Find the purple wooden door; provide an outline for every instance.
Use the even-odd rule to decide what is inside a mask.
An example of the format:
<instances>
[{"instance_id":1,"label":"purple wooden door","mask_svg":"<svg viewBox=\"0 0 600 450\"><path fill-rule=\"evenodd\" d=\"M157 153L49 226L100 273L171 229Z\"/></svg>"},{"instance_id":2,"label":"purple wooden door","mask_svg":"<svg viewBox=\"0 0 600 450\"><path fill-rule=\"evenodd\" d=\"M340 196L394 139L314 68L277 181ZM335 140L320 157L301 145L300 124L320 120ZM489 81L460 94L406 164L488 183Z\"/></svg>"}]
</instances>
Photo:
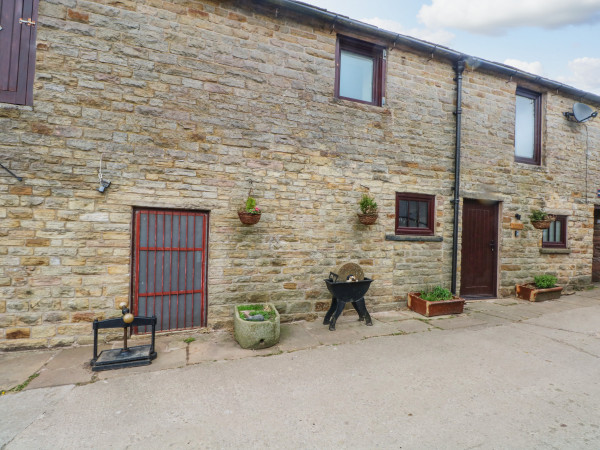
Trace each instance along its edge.
<instances>
[{"instance_id":1,"label":"purple wooden door","mask_svg":"<svg viewBox=\"0 0 600 450\"><path fill-rule=\"evenodd\" d=\"M0 0L0 25L2 29L0 33L0 102L31 105L33 101L32 90L35 61L38 0Z\"/></svg>"},{"instance_id":2,"label":"purple wooden door","mask_svg":"<svg viewBox=\"0 0 600 450\"><path fill-rule=\"evenodd\" d=\"M207 295L206 286L208 230L208 214L200 212L146 209L135 210L133 294L134 314L145 316L157 315L157 330L172 330L206 326L207 316L206 299ZM145 327L140 327L138 332L146 332Z\"/></svg>"},{"instance_id":3,"label":"purple wooden door","mask_svg":"<svg viewBox=\"0 0 600 450\"><path fill-rule=\"evenodd\" d=\"M498 238L498 203L465 199L463 209L460 295L464 297L479 298L496 297Z\"/></svg>"}]
</instances>

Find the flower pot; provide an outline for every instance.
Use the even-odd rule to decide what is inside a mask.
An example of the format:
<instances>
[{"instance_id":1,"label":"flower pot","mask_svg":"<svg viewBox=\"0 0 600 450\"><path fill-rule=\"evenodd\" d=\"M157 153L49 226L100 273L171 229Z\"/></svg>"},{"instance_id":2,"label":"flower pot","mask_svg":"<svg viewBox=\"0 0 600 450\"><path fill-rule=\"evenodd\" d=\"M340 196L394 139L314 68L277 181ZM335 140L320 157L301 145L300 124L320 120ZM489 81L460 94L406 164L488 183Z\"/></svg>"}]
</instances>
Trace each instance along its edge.
<instances>
[{"instance_id":1,"label":"flower pot","mask_svg":"<svg viewBox=\"0 0 600 450\"><path fill-rule=\"evenodd\" d=\"M408 293L408 300L407 304L409 309L427 317L437 316L441 315L460 314L463 312L465 299L454 296L452 300L436 301L427 301L420 297L421 293L419 292Z\"/></svg>"},{"instance_id":2,"label":"flower pot","mask_svg":"<svg viewBox=\"0 0 600 450\"><path fill-rule=\"evenodd\" d=\"M563 290L563 287L557 286L553 287L553 288L541 289L536 288L534 284L526 284L522 285L516 285L516 294L517 298L534 302L557 299L560 298L561 294Z\"/></svg>"},{"instance_id":3,"label":"flower pot","mask_svg":"<svg viewBox=\"0 0 600 450\"><path fill-rule=\"evenodd\" d=\"M270 303L265 303L277 314L273 319L261 321L250 321L242 319L238 312L238 305L234 305L234 335L236 340L243 349L259 349L271 347L279 342L280 334L280 316L274 305Z\"/></svg>"},{"instance_id":4,"label":"flower pot","mask_svg":"<svg viewBox=\"0 0 600 450\"><path fill-rule=\"evenodd\" d=\"M261 214L253 214L245 212L238 212L238 215L241 222L246 225L251 225L255 224L259 222L261 217Z\"/></svg>"},{"instance_id":5,"label":"flower pot","mask_svg":"<svg viewBox=\"0 0 600 450\"><path fill-rule=\"evenodd\" d=\"M551 220L547 219L548 220L536 221L531 221L531 225L532 224L534 228L539 229L549 229L551 222Z\"/></svg>"},{"instance_id":6,"label":"flower pot","mask_svg":"<svg viewBox=\"0 0 600 450\"><path fill-rule=\"evenodd\" d=\"M555 221L556 219L554 215L547 215L547 217L545 220L535 221L531 221L531 223L535 229L549 229L551 222Z\"/></svg>"},{"instance_id":7,"label":"flower pot","mask_svg":"<svg viewBox=\"0 0 600 450\"><path fill-rule=\"evenodd\" d=\"M361 224L367 225L371 225L375 223L378 217L378 213L364 214L358 213L357 215Z\"/></svg>"}]
</instances>

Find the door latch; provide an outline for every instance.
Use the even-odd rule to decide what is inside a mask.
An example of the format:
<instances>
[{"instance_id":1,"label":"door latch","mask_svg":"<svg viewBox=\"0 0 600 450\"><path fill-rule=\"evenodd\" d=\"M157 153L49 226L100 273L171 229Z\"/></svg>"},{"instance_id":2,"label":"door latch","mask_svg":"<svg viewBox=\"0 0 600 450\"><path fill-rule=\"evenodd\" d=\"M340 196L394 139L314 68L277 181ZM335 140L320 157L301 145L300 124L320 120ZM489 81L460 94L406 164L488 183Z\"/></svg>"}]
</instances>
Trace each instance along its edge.
<instances>
[{"instance_id":1,"label":"door latch","mask_svg":"<svg viewBox=\"0 0 600 450\"><path fill-rule=\"evenodd\" d=\"M492 252L496 251L495 250L495 240L492 240L489 244L490 247Z\"/></svg>"},{"instance_id":2,"label":"door latch","mask_svg":"<svg viewBox=\"0 0 600 450\"><path fill-rule=\"evenodd\" d=\"M36 22L31 20L31 18L29 18L26 20L25 20L22 18L19 19L19 24L25 24L29 26L35 26L36 24Z\"/></svg>"}]
</instances>

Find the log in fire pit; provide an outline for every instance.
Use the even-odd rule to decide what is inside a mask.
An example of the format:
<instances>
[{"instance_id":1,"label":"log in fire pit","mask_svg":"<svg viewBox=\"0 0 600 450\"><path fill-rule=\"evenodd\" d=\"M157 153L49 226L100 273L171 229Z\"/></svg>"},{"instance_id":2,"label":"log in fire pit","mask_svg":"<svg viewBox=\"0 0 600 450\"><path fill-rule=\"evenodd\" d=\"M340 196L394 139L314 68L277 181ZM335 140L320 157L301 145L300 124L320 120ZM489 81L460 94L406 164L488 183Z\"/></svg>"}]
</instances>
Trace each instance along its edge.
<instances>
[{"instance_id":1,"label":"log in fire pit","mask_svg":"<svg viewBox=\"0 0 600 450\"><path fill-rule=\"evenodd\" d=\"M365 321L366 325L372 326L372 320L366 308L364 297L370 286L373 280L365 277L358 265L350 263L341 267L338 274L331 272L329 278L324 280L328 289L332 296L332 303L324 318L323 325L329 325L329 331L334 331L337 320L345 308L346 303L350 302L359 315L359 321ZM348 273L354 269L355 275ZM339 276L343 274L343 278Z\"/></svg>"}]
</instances>

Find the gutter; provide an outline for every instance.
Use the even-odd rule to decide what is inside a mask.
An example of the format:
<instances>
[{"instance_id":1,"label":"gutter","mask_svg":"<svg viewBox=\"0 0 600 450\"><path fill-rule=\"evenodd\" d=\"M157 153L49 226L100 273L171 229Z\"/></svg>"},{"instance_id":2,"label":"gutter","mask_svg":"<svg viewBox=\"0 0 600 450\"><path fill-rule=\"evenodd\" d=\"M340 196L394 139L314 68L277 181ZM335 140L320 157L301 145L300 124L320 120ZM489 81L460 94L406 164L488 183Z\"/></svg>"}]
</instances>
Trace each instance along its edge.
<instances>
[{"instance_id":1,"label":"gutter","mask_svg":"<svg viewBox=\"0 0 600 450\"><path fill-rule=\"evenodd\" d=\"M448 60L453 63L463 60L473 70L483 70L512 77L517 77L553 91L574 97L580 101L586 101L600 106L600 95L581 90L559 82L523 71L513 67L468 55L442 46L401 34L390 32L369 24L352 19L346 16L333 13L321 8L301 2L289 0L254 0L254 2L262 3L277 8L282 8L329 22L338 26L343 26L405 46L425 54Z\"/></svg>"},{"instance_id":2,"label":"gutter","mask_svg":"<svg viewBox=\"0 0 600 450\"><path fill-rule=\"evenodd\" d=\"M455 172L454 197L452 201L454 208L453 231L451 289L452 294L456 296L457 276L458 231L459 227L460 193L461 141L462 98L462 75L465 68L465 61L459 59L454 67L456 74L456 109L455 113L456 119L455 158Z\"/></svg>"}]
</instances>

